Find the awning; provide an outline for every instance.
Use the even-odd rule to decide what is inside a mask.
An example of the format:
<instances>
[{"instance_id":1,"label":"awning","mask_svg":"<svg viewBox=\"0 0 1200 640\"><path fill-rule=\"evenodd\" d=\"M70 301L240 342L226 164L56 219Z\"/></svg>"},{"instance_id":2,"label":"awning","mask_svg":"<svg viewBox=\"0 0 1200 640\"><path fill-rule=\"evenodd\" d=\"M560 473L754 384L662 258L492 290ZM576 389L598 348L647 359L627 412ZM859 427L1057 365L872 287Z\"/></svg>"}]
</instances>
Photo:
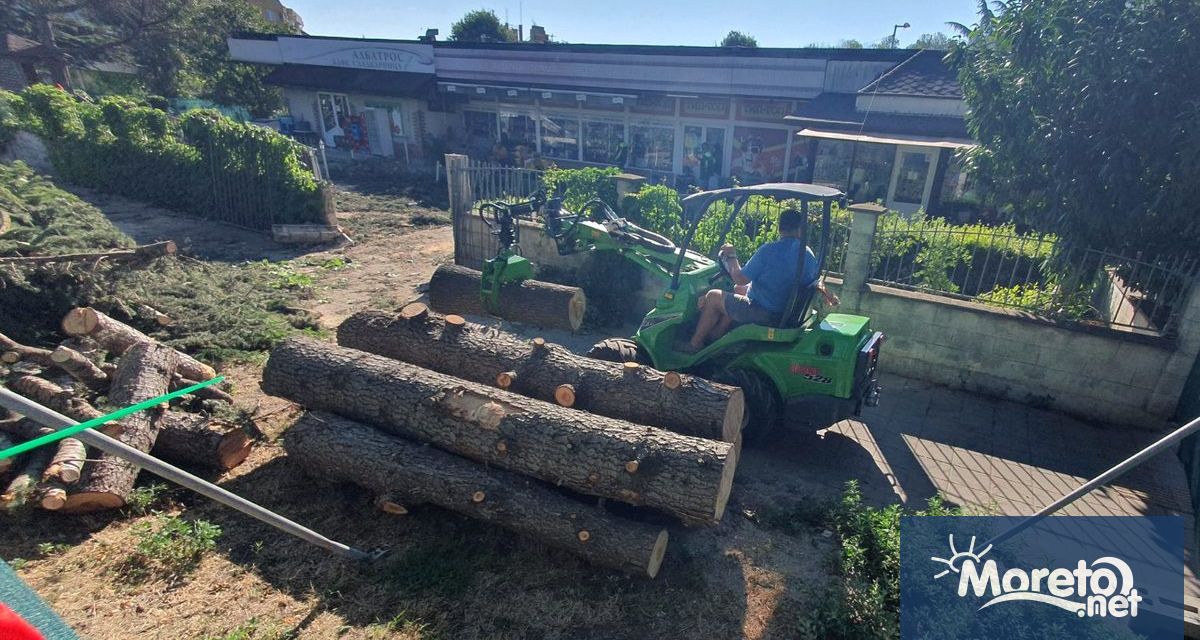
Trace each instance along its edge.
<instances>
[{"instance_id":1,"label":"awning","mask_svg":"<svg viewBox=\"0 0 1200 640\"><path fill-rule=\"evenodd\" d=\"M797 135L806 137L872 143L956 149L963 148L972 148L979 145L972 141L953 138L944 138L908 135L902 134L879 134L871 135L809 129L802 129Z\"/></svg>"},{"instance_id":2,"label":"awning","mask_svg":"<svg viewBox=\"0 0 1200 640\"><path fill-rule=\"evenodd\" d=\"M506 98L532 98L573 100L579 102L589 101L605 104L624 105L635 104L638 94L615 92L609 89L562 86L549 86L505 84L501 83L495 84L464 80L439 80L437 84L440 92L471 97Z\"/></svg>"},{"instance_id":3,"label":"awning","mask_svg":"<svg viewBox=\"0 0 1200 640\"><path fill-rule=\"evenodd\" d=\"M389 96L422 98L432 94L434 83L434 74L355 69L314 65L285 64L271 71L264 80L267 84L317 89L324 91Z\"/></svg>"}]
</instances>

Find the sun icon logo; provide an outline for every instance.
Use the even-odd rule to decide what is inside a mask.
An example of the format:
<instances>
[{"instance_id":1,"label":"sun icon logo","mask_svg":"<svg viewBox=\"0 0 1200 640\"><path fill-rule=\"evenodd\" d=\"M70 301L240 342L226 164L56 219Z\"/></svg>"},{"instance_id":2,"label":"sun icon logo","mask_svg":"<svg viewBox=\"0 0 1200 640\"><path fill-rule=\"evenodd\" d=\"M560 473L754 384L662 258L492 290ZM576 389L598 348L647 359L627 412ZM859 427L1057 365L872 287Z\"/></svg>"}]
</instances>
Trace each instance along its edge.
<instances>
[{"instance_id":1,"label":"sun icon logo","mask_svg":"<svg viewBox=\"0 0 1200 640\"><path fill-rule=\"evenodd\" d=\"M952 572L958 575L964 562L969 559L979 565L983 556L987 554L992 548L991 544L977 553L974 550L976 539L975 535L971 537L968 549L964 551L958 551L955 545L953 534L949 534L948 539L951 555L949 559L934 557L929 558L933 561L945 564L948 568L935 575L934 580L938 579Z\"/></svg>"}]
</instances>

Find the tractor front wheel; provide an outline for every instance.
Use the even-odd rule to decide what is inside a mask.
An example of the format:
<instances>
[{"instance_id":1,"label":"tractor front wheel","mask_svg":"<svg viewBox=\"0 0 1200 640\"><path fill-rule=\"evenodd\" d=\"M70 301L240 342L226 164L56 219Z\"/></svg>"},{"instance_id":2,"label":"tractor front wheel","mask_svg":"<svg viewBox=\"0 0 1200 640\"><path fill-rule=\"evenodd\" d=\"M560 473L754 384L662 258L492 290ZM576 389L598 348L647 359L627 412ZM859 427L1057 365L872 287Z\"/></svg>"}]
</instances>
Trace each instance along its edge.
<instances>
[{"instance_id":1,"label":"tractor front wheel","mask_svg":"<svg viewBox=\"0 0 1200 640\"><path fill-rule=\"evenodd\" d=\"M719 372L713 379L719 382L740 387L744 393L745 405L742 428L742 437L745 442L760 440L775 428L781 420L781 403L773 384L763 374L744 369L730 369Z\"/></svg>"},{"instance_id":2,"label":"tractor front wheel","mask_svg":"<svg viewBox=\"0 0 1200 640\"><path fill-rule=\"evenodd\" d=\"M632 362L645 365L650 365L649 359L634 340L619 338L610 338L597 343L588 351L587 356L591 358L617 363Z\"/></svg>"}]
</instances>

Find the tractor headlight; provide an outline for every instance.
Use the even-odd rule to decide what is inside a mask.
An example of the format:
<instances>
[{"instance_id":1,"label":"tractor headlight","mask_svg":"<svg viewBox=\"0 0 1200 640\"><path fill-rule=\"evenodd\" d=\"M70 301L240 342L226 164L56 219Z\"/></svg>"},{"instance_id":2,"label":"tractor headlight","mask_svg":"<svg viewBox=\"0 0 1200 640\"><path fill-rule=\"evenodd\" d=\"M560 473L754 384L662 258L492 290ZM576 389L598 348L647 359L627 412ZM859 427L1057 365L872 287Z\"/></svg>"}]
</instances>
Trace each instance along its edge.
<instances>
[{"instance_id":1,"label":"tractor headlight","mask_svg":"<svg viewBox=\"0 0 1200 640\"><path fill-rule=\"evenodd\" d=\"M676 313L670 313L672 314L667 314L652 316L648 316L644 318L640 326L639 331L645 330L660 324L680 318L682 314Z\"/></svg>"}]
</instances>

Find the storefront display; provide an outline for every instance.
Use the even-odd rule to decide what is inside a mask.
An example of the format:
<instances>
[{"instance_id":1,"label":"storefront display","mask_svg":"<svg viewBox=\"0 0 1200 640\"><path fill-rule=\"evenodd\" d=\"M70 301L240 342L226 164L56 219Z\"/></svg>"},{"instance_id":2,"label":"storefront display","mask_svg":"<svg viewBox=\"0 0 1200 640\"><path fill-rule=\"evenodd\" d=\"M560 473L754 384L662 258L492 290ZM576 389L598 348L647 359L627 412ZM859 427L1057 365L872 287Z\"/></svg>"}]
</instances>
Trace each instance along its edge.
<instances>
[{"instance_id":1,"label":"storefront display","mask_svg":"<svg viewBox=\"0 0 1200 640\"><path fill-rule=\"evenodd\" d=\"M683 130L683 176L687 182L707 189L719 186L721 176L724 151L725 129L721 127L706 127L695 125L684 125Z\"/></svg>"},{"instance_id":2,"label":"storefront display","mask_svg":"<svg viewBox=\"0 0 1200 640\"><path fill-rule=\"evenodd\" d=\"M859 144L857 150L853 151L854 163L847 195L852 202L881 202L886 200L892 174L896 150L895 145L875 144Z\"/></svg>"},{"instance_id":3,"label":"storefront display","mask_svg":"<svg viewBox=\"0 0 1200 640\"><path fill-rule=\"evenodd\" d=\"M587 162L623 166L627 161L629 148L626 142L625 125L621 123L590 121L584 120L583 125L583 160Z\"/></svg>"},{"instance_id":4,"label":"storefront display","mask_svg":"<svg viewBox=\"0 0 1200 640\"><path fill-rule=\"evenodd\" d=\"M788 130L762 127L746 127L736 126L733 130L733 152L731 164L731 174L737 177L742 184L752 184L779 181L783 180L787 151Z\"/></svg>"},{"instance_id":5,"label":"storefront display","mask_svg":"<svg viewBox=\"0 0 1200 640\"><path fill-rule=\"evenodd\" d=\"M630 141L631 153L629 163L630 167L655 171L670 172L674 170L674 129L668 126L646 125L632 125L630 129Z\"/></svg>"},{"instance_id":6,"label":"storefront display","mask_svg":"<svg viewBox=\"0 0 1200 640\"><path fill-rule=\"evenodd\" d=\"M812 180L814 184L832 187L841 190L846 189L852 160L854 142L840 140L818 140Z\"/></svg>"},{"instance_id":7,"label":"storefront display","mask_svg":"<svg viewBox=\"0 0 1200 640\"><path fill-rule=\"evenodd\" d=\"M579 120L574 117L564 117L550 116L541 118L541 155L547 158L570 160L579 160Z\"/></svg>"},{"instance_id":8,"label":"storefront display","mask_svg":"<svg viewBox=\"0 0 1200 640\"><path fill-rule=\"evenodd\" d=\"M524 113L501 111L499 115L499 126L500 138L493 152L493 160L503 165L512 166L522 166L536 154L537 146L536 123L532 117Z\"/></svg>"}]
</instances>

